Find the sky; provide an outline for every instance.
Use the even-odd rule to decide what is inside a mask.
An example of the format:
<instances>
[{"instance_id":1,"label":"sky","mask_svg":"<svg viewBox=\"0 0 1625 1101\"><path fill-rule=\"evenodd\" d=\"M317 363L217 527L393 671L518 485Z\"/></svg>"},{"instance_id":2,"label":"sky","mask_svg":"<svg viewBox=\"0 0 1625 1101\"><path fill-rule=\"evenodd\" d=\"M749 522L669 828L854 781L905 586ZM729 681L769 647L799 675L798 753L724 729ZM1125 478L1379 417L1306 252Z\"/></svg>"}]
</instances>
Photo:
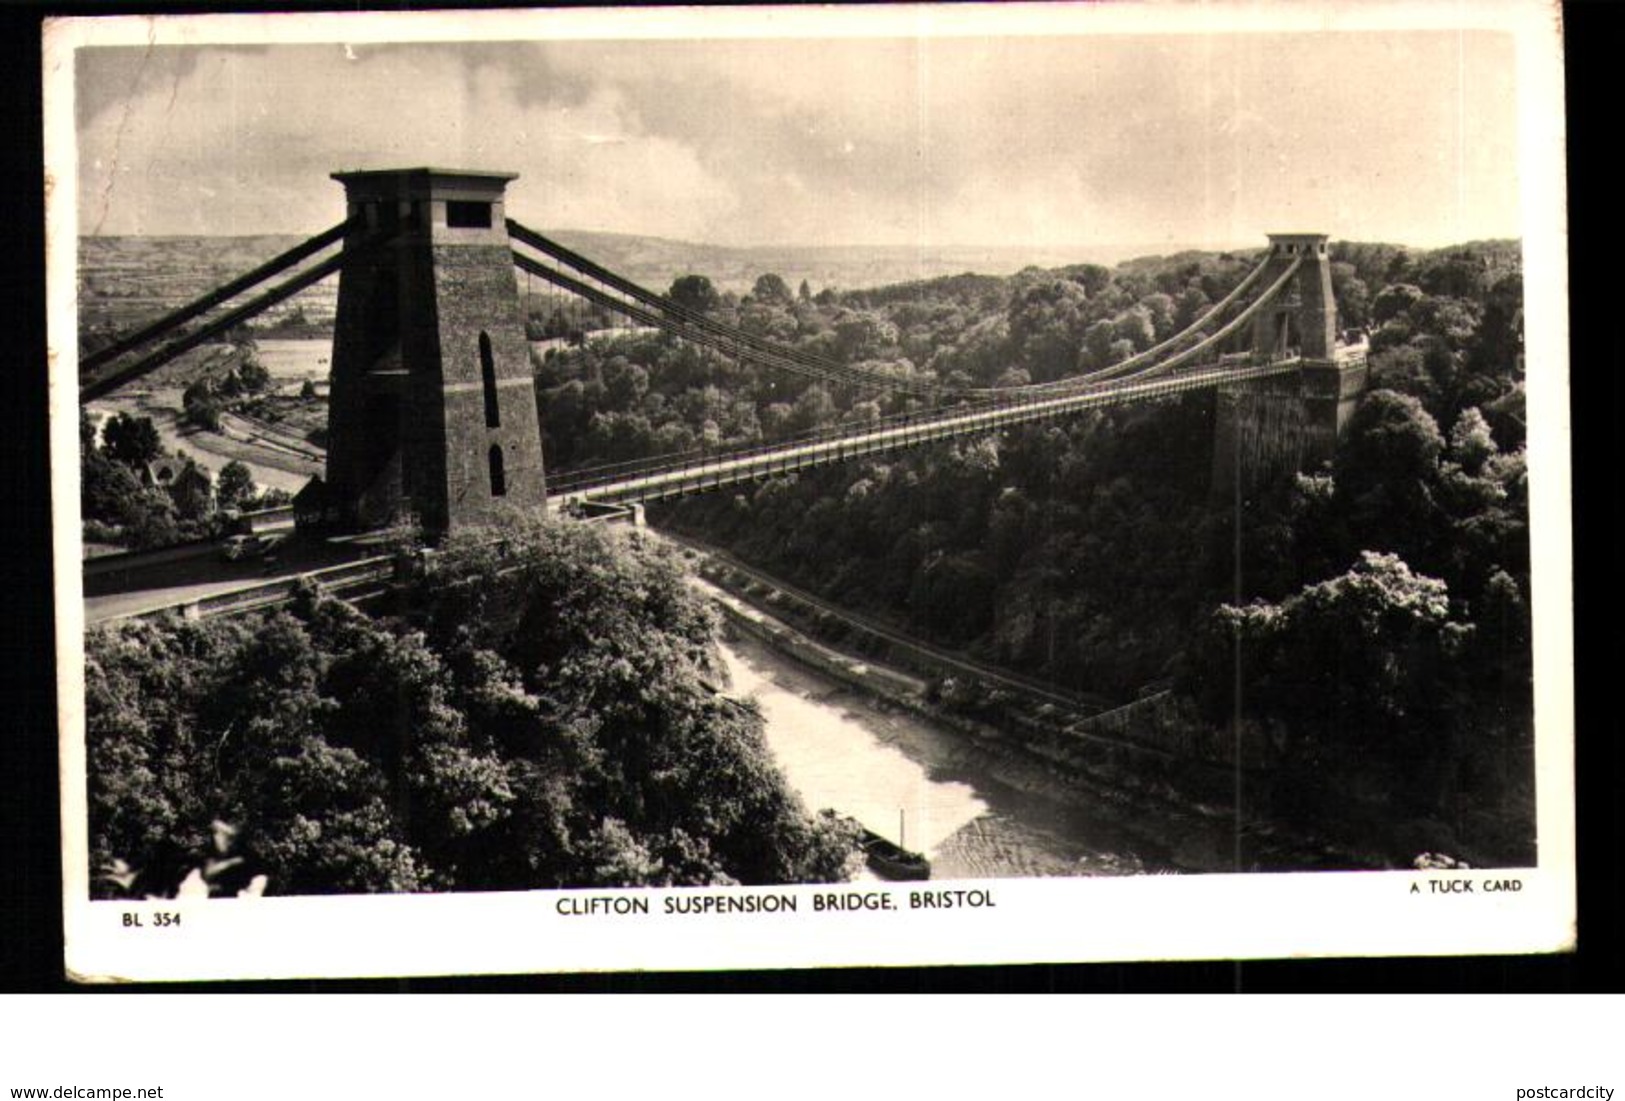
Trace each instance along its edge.
<instances>
[{"instance_id":1,"label":"sky","mask_svg":"<svg viewBox=\"0 0 1625 1101\"><path fill-rule=\"evenodd\" d=\"M89 234L314 233L343 217L342 191L331 171L423 165L516 171L508 213L533 226L641 234L721 245L1249 245L1271 230L1306 230L1421 246L1519 234L1514 44L1503 32L1408 31L1401 33L1027 36L215 46L85 47L74 54L80 232Z\"/></svg>"}]
</instances>

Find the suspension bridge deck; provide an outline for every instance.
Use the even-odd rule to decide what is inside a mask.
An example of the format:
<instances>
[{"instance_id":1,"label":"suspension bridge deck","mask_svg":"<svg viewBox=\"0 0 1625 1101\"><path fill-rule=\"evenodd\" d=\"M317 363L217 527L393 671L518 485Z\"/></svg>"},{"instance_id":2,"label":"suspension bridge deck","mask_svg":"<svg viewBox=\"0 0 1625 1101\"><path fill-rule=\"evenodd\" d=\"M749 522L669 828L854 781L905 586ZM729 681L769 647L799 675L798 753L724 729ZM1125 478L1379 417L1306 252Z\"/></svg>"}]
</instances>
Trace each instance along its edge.
<instances>
[{"instance_id":1,"label":"suspension bridge deck","mask_svg":"<svg viewBox=\"0 0 1625 1101\"><path fill-rule=\"evenodd\" d=\"M1073 392L956 409L875 428L861 428L827 438L744 451L729 452L592 483L569 483L548 497L550 502L567 507L574 502L643 503L844 461L1084 411L1170 397L1183 393L1296 372L1301 361L1292 357L1267 363L1199 369L1155 378L1133 378Z\"/></svg>"}]
</instances>

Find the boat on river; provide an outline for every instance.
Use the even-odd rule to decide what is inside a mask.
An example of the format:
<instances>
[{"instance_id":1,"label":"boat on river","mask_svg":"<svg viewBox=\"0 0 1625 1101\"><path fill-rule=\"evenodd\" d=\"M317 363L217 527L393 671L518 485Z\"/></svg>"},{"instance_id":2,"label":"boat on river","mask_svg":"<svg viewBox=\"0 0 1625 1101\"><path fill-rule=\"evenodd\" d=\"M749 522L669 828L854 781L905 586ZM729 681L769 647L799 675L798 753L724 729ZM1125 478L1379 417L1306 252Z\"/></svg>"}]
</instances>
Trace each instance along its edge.
<instances>
[{"instance_id":1,"label":"boat on river","mask_svg":"<svg viewBox=\"0 0 1625 1101\"><path fill-rule=\"evenodd\" d=\"M865 827L860 826L858 844L869 868L882 878L890 880L926 880L930 878L930 862L924 854L907 850L901 846Z\"/></svg>"}]
</instances>

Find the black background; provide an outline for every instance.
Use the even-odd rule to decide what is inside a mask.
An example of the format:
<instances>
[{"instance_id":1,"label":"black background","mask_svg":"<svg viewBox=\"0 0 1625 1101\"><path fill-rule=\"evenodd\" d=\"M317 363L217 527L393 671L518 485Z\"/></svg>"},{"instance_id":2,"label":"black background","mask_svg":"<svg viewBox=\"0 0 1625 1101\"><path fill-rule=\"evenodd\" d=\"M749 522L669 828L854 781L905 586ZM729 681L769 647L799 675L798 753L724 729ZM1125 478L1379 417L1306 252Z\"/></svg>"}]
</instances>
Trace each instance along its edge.
<instances>
[{"instance_id":1,"label":"black background","mask_svg":"<svg viewBox=\"0 0 1625 1101\"><path fill-rule=\"evenodd\" d=\"M1619 105L1617 77L1625 7L1605 0L1563 3L1567 68L1574 507L1580 948L1570 956L1233 962L552 976L162 986L157 989L308 991L376 990L679 991L1412 991L1620 991L1622 983L1621 834L1620 702L1610 689L1621 657L1618 641L1619 496L1622 345L1619 280L1625 261L1618 250ZM0 353L0 768L7 790L0 815L0 991L78 991L62 977L60 862L47 447L40 29L44 16L235 10L360 10L360 4L252 5L81 3L6 5L0 12L0 189L0 310L6 342ZM155 988L135 986L92 990L103 993ZM400 10L414 5L377 3L377 10Z\"/></svg>"}]
</instances>

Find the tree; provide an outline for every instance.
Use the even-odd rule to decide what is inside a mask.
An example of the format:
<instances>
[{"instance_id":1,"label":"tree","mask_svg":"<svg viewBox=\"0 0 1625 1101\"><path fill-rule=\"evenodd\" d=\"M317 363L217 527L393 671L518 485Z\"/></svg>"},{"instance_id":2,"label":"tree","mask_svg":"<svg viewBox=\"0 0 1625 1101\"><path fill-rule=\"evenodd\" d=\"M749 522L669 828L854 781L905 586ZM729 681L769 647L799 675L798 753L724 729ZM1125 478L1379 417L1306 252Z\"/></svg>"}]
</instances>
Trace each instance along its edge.
<instances>
[{"instance_id":1,"label":"tree","mask_svg":"<svg viewBox=\"0 0 1625 1101\"><path fill-rule=\"evenodd\" d=\"M122 510L127 541L133 548L142 549L169 546L179 541L180 533L176 520L174 504L163 490L147 488L125 503Z\"/></svg>"},{"instance_id":2,"label":"tree","mask_svg":"<svg viewBox=\"0 0 1625 1101\"><path fill-rule=\"evenodd\" d=\"M606 395L612 409L619 411L635 411L649 391L649 375L647 370L617 354L604 363L603 378Z\"/></svg>"},{"instance_id":3,"label":"tree","mask_svg":"<svg viewBox=\"0 0 1625 1101\"><path fill-rule=\"evenodd\" d=\"M1221 607L1216 619L1221 637L1227 635L1243 650L1241 700L1245 713L1269 729L1293 784L1309 786L1301 791L1311 805L1360 773L1378 775L1402 810L1436 808L1440 787L1460 752L1451 733L1462 704L1458 657L1471 631L1451 619L1449 593L1444 581L1414 573L1398 555L1364 552L1344 575L1308 586L1283 602ZM1221 715L1236 705L1224 686L1231 678L1214 677L1209 705ZM1215 668L1235 668L1232 662L1218 661Z\"/></svg>"},{"instance_id":4,"label":"tree","mask_svg":"<svg viewBox=\"0 0 1625 1101\"><path fill-rule=\"evenodd\" d=\"M1401 343L1372 353L1369 357L1370 385L1373 390L1389 390L1415 397L1425 405L1435 405L1439 395L1437 383L1427 369L1422 349L1410 343Z\"/></svg>"},{"instance_id":5,"label":"tree","mask_svg":"<svg viewBox=\"0 0 1625 1101\"><path fill-rule=\"evenodd\" d=\"M1379 389L1367 395L1350 420L1344 442L1338 449L1335 464L1335 492L1355 538L1365 547L1397 551L1426 568L1436 568L1445 532L1440 529L1436 487L1445 441L1435 421L1416 398Z\"/></svg>"},{"instance_id":6,"label":"tree","mask_svg":"<svg viewBox=\"0 0 1625 1101\"><path fill-rule=\"evenodd\" d=\"M996 580L977 555L936 555L916 576L909 597L910 615L935 637L958 645L984 632L992 620L995 603Z\"/></svg>"},{"instance_id":7,"label":"tree","mask_svg":"<svg viewBox=\"0 0 1625 1101\"><path fill-rule=\"evenodd\" d=\"M1174 301L1169 295L1162 293L1155 293L1145 297L1139 305L1148 312L1156 341L1163 339L1173 333Z\"/></svg>"},{"instance_id":8,"label":"tree","mask_svg":"<svg viewBox=\"0 0 1625 1101\"><path fill-rule=\"evenodd\" d=\"M308 378L302 384L299 397L303 400L310 401L318 398L318 393L315 380Z\"/></svg>"},{"instance_id":9,"label":"tree","mask_svg":"<svg viewBox=\"0 0 1625 1101\"><path fill-rule=\"evenodd\" d=\"M1371 321L1378 325L1406 314L1410 308L1425 297L1421 289L1411 284L1397 283L1383 287L1371 304Z\"/></svg>"},{"instance_id":10,"label":"tree","mask_svg":"<svg viewBox=\"0 0 1625 1101\"><path fill-rule=\"evenodd\" d=\"M246 323L241 323L230 328L225 335L227 343L239 351L251 354L257 350L257 342L252 326Z\"/></svg>"},{"instance_id":11,"label":"tree","mask_svg":"<svg viewBox=\"0 0 1625 1101\"><path fill-rule=\"evenodd\" d=\"M766 273L756 279L751 293L753 298L759 302L789 305L793 300L792 293L782 277L773 273Z\"/></svg>"},{"instance_id":12,"label":"tree","mask_svg":"<svg viewBox=\"0 0 1625 1101\"><path fill-rule=\"evenodd\" d=\"M706 276L695 274L688 274L679 277L673 282L668 292L669 299L680 308L704 314L716 311L721 305L721 298L711 281Z\"/></svg>"},{"instance_id":13,"label":"tree","mask_svg":"<svg viewBox=\"0 0 1625 1101\"><path fill-rule=\"evenodd\" d=\"M1386 390L1378 390L1368 394L1348 424L1346 443L1339 453L1337 483L1340 490L1356 492L1368 488L1430 481L1446 443L1433 417L1429 415L1416 398Z\"/></svg>"},{"instance_id":14,"label":"tree","mask_svg":"<svg viewBox=\"0 0 1625 1101\"><path fill-rule=\"evenodd\" d=\"M1145 306L1137 305L1116 315L1112 322L1113 334L1116 340L1129 341L1132 351L1141 351L1149 348L1154 341L1156 335L1153 323L1153 312Z\"/></svg>"},{"instance_id":15,"label":"tree","mask_svg":"<svg viewBox=\"0 0 1625 1101\"><path fill-rule=\"evenodd\" d=\"M1111 270L1099 264L1082 264L1068 269L1068 279L1082 287L1089 298L1097 297L1111 283L1112 277Z\"/></svg>"},{"instance_id":16,"label":"tree","mask_svg":"<svg viewBox=\"0 0 1625 1101\"><path fill-rule=\"evenodd\" d=\"M822 427L833 419L836 410L834 402L825 388L818 383L807 388L796 401L787 427L791 433L799 433Z\"/></svg>"},{"instance_id":17,"label":"tree","mask_svg":"<svg viewBox=\"0 0 1625 1101\"><path fill-rule=\"evenodd\" d=\"M1370 293L1367 283L1359 277L1356 264L1334 259L1331 265L1334 298L1336 302L1341 325L1350 328L1364 328L1370 319Z\"/></svg>"},{"instance_id":18,"label":"tree","mask_svg":"<svg viewBox=\"0 0 1625 1101\"><path fill-rule=\"evenodd\" d=\"M762 434L765 439L773 440L782 438L792 433L791 423L795 408L787 402L772 402L761 409L759 416Z\"/></svg>"},{"instance_id":19,"label":"tree","mask_svg":"<svg viewBox=\"0 0 1625 1101\"><path fill-rule=\"evenodd\" d=\"M1095 322L1089 326L1084 335L1081 352L1082 364L1087 370L1097 370L1110 365L1113 361L1113 346L1115 339L1114 327L1111 321L1102 319Z\"/></svg>"},{"instance_id":20,"label":"tree","mask_svg":"<svg viewBox=\"0 0 1625 1101\"><path fill-rule=\"evenodd\" d=\"M271 381L271 375L268 369L260 362L256 353L246 349L233 375L243 391L249 393L257 393L267 388Z\"/></svg>"},{"instance_id":21,"label":"tree","mask_svg":"<svg viewBox=\"0 0 1625 1101\"><path fill-rule=\"evenodd\" d=\"M899 335L897 327L879 312L868 310L853 310L835 323L836 350L843 360L850 362L859 360L881 358L895 346Z\"/></svg>"},{"instance_id":22,"label":"tree","mask_svg":"<svg viewBox=\"0 0 1625 1101\"><path fill-rule=\"evenodd\" d=\"M188 386L183 392L183 409L188 421L200 428L211 431L218 431L223 404L215 390L214 384L209 379L199 379Z\"/></svg>"},{"instance_id":23,"label":"tree","mask_svg":"<svg viewBox=\"0 0 1625 1101\"><path fill-rule=\"evenodd\" d=\"M83 462L81 470L81 514L84 519L117 524L126 523L131 516L131 509L142 497L142 486L131 468L121 463L113 462L100 453L92 452Z\"/></svg>"},{"instance_id":24,"label":"tree","mask_svg":"<svg viewBox=\"0 0 1625 1101\"><path fill-rule=\"evenodd\" d=\"M1489 425L1480 411L1475 407L1470 407L1461 414L1450 433L1448 453L1468 474L1476 476L1482 472L1486 463L1499 453Z\"/></svg>"},{"instance_id":25,"label":"tree","mask_svg":"<svg viewBox=\"0 0 1625 1101\"><path fill-rule=\"evenodd\" d=\"M1416 281L1427 294L1455 298L1481 299L1487 287L1489 267L1486 257L1467 250L1431 255L1427 262L1417 267Z\"/></svg>"},{"instance_id":26,"label":"tree","mask_svg":"<svg viewBox=\"0 0 1625 1101\"><path fill-rule=\"evenodd\" d=\"M168 488L178 517L183 520L201 520L209 515L213 507L213 480L207 471L194 462L188 461Z\"/></svg>"},{"instance_id":27,"label":"tree","mask_svg":"<svg viewBox=\"0 0 1625 1101\"><path fill-rule=\"evenodd\" d=\"M1199 287L1193 286L1183 291L1179 297L1172 325L1174 331L1182 331L1194 323L1207 309L1211 303Z\"/></svg>"},{"instance_id":28,"label":"tree","mask_svg":"<svg viewBox=\"0 0 1625 1101\"><path fill-rule=\"evenodd\" d=\"M1009 329L1010 343L1033 379L1038 382L1050 381L1063 376L1076 367L1078 346L1088 314L1089 293L1080 283L1070 280L1050 280L1031 287L1011 300L1009 311Z\"/></svg>"},{"instance_id":29,"label":"tree","mask_svg":"<svg viewBox=\"0 0 1625 1101\"><path fill-rule=\"evenodd\" d=\"M105 424L102 431L104 453L111 459L132 468L139 468L155 460L161 452L161 439L152 419L121 412L111 417Z\"/></svg>"},{"instance_id":30,"label":"tree","mask_svg":"<svg viewBox=\"0 0 1625 1101\"><path fill-rule=\"evenodd\" d=\"M1522 343L1523 305L1523 287L1521 273L1512 273L1501 278L1490 288L1470 355L1470 363L1476 373L1501 378L1513 376L1517 369Z\"/></svg>"},{"instance_id":31,"label":"tree","mask_svg":"<svg viewBox=\"0 0 1625 1101\"><path fill-rule=\"evenodd\" d=\"M1481 312L1476 303L1460 299L1435 296L1420 300L1410 307L1409 316L1418 332L1437 336L1445 340L1454 352L1467 347L1477 332Z\"/></svg>"},{"instance_id":32,"label":"tree","mask_svg":"<svg viewBox=\"0 0 1625 1101\"><path fill-rule=\"evenodd\" d=\"M800 284L798 292L798 298L801 303L810 303L812 300L812 295L809 283L806 279L803 279Z\"/></svg>"},{"instance_id":33,"label":"tree","mask_svg":"<svg viewBox=\"0 0 1625 1101\"><path fill-rule=\"evenodd\" d=\"M238 460L231 460L220 471L216 487L216 497L219 508L241 509L249 507L255 494L255 484L249 468Z\"/></svg>"},{"instance_id":34,"label":"tree","mask_svg":"<svg viewBox=\"0 0 1625 1101\"><path fill-rule=\"evenodd\" d=\"M87 409L81 406L79 413L79 437L81 462L83 462L96 452L98 435L97 427L90 417Z\"/></svg>"}]
</instances>

